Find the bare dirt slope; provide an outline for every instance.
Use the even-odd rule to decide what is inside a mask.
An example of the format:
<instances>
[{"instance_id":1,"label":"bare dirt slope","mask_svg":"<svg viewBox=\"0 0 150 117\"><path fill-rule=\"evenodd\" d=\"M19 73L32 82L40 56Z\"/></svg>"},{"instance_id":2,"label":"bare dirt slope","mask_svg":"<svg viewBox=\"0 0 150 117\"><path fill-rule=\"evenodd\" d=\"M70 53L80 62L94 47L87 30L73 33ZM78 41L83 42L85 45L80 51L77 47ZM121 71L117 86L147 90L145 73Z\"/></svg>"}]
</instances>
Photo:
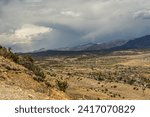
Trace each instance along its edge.
<instances>
[{"instance_id":1,"label":"bare dirt slope","mask_svg":"<svg viewBox=\"0 0 150 117\"><path fill-rule=\"evenodd\" d=\"M16 99L14 100L23 99L60 99L69 99L69 97L64 93L54 88L48 88L43 82L39 82L33 79L35 76L33 72L31 71L30 71L24 67L13 62L12 61L1 56L0 57L0 99L5 99L3 100L10 99Z\"/></svg>"}]
</instances>

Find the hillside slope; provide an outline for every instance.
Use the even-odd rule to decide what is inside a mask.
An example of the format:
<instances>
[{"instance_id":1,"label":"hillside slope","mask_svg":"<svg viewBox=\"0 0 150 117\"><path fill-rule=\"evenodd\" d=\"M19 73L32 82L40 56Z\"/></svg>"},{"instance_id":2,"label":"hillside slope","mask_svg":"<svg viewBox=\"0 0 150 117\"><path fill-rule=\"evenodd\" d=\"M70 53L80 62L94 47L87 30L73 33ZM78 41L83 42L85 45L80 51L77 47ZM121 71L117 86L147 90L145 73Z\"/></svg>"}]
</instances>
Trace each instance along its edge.
<instances>
[{"instance_id":1,"label":"hillside slope","mask_svg":"<svg viewBox=\"0 0 150 117\"><path fill-rule=\"evenodd\" d=\"M69 98L66 94L61 91L60 91L53 87L47 85L45 80L42 82L35 79L37 77L34 72L28 69L23 66L16 63L11 60L6 58L1 55L0 56L0 99L6 100L7 99L13 100L13 99L17 100L29 99L38 99L42 100L47 99L69 99Z\"/></svg>"}]
</instances>

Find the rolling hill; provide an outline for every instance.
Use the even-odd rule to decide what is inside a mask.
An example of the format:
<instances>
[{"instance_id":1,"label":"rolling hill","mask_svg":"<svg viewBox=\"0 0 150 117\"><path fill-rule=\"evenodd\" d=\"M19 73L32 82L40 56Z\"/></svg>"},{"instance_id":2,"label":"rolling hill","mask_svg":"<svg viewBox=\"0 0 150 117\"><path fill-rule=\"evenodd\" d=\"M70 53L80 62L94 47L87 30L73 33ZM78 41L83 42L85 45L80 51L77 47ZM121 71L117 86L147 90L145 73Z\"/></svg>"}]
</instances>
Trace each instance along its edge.
<instances>
[{"instance_id":1,"label":"rolling hill","mask_svg":"<svg viewBox=\"0 0 150 117\"><path fill-rule=\"evenodd\" d=\"M26 56L20 56L11 52L10 50L5 48L5 47L0 46L0 99L3 100L1 99L7 100L5 99L14 100L21 100L25 99L30 100L30 99L34 100L41 99L39 100L52 99L69 99L69 98L66 94L59 90L56 89L58 88L51 87L51 82L47 82L47 77L43 74L45 74L41 68L35 65L32 59ZM37 69L37 73L36 71Z\"/></svg>"}]
</instances>

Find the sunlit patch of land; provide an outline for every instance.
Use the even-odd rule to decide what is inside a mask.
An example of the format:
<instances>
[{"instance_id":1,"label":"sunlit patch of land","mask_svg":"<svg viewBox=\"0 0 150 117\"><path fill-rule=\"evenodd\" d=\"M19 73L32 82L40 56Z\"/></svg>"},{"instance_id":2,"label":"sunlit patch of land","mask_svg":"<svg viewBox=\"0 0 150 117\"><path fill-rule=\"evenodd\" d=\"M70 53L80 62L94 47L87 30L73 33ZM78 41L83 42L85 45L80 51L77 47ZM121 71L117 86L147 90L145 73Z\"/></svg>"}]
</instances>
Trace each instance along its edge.
<instances>
[{"instance_id":1,"label":"sunlit patch of land","mask_svg":"<svg viewBox=\"0 0 150 117\"><path fill-rule=\"evenodd\" d=\"M71 99L150 99L150 55L149 51L116 51L118 52L113 52L107 55L89 54L69 56L65 55L66 56L52 56L44 58L38 59L37 58L36 64L40 65L44 70L47 75L47 80L50 81L53 87L57 87L56 84L56 80L65 81L69 84L65 92L67 95L71 97Z\"/></svg>"}]
</instances>

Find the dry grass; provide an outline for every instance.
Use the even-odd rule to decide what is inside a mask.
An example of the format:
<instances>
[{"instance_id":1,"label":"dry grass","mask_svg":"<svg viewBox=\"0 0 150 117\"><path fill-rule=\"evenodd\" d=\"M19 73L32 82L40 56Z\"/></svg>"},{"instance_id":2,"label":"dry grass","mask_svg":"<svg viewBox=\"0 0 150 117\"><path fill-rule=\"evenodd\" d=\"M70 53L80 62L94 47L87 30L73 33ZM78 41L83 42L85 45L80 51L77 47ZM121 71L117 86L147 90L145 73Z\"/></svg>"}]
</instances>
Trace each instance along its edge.
<instances>
[{"instance_id":1,"label":"dry grass","mask_svg":"<svg viewBox=\"0 0 150 117\"><path fill-rule=\"evenodd\" d=\"M35 74L31 71L30 71L26 68L13 62L10 60L0 56L0 99L3 100L8 100L6 99L13 100L24 100L22 99L31 100L32 99L36 100L41 99L39 100L46 99L70 99L66 94L60 91L55 88L49 87L43 82L39 82L35 80L34 81Z\"/></svg>"},{"instance_id":2,"label":"dry grass","mask_svg":"<svg viewBox=\"0 0 150 117\"><path fill-rule=\"evenodd\" d=\"M47 76L47 80L51 81L54 87L55 87L55 81L58 80L63 80L68 82L69 86L66 92L72 99L150 99L150 88L148 87L150 84L150 56L149 52L133 52L134 54L133 53L132 55L132 51L127 52L126 50L125 54L118 54L119 52L114 53L110 55L105 56L93 55L87 56L89 55L67 56L56 56L48 57L44 60L40 61L36 61L36 63L45 69L45 72L49 73ZM134 90L135 85L140 90ZM143 92L142 88L144 87L147 89Z\"/></svg>"},{"instance_id":3,"label":"dry grass","mask_svg":"<svg viewBox=\"0 0 150 117\"><path fill-rule=\"evenodd\" d=\"M95 100L102 99L109 100L113 99L114 100L118 99L143 100L143 99L150 100L150 56L149 52L139 51L133 52L131 51L123 53L123 51L119 52L115 52L105 56L99 55L88 55L66 56L54 56L48 57L44 59L38 60L34 62L44 70L45 78L43 82L39 82L34 79L35 75L33 71L26 68L10 60L0 56L0 99L60 99L58 100L65 99L76 99L91 100ZM63 83L67 82L67 88L61 92L56 81L60 81Z\"/></svg>"}]
</instances>

